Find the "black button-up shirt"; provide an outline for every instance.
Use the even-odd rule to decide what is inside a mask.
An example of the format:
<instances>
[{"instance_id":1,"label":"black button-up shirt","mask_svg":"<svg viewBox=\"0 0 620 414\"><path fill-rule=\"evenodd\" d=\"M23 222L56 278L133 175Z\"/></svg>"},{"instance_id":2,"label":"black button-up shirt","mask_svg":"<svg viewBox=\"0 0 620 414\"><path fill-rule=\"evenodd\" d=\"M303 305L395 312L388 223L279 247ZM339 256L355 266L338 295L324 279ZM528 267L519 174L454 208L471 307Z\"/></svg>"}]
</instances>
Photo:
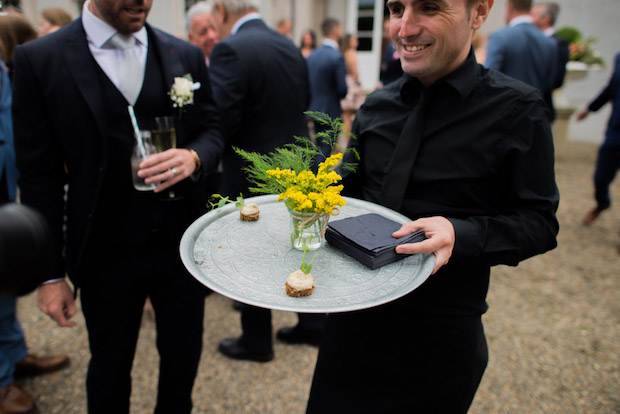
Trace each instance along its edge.
<instances>
[{"instance_id":1,"label":"black button-up shirt","mask_svg":"<svg viewBox=\"0 0 620 414\"><path fill-rule=\"evenodd\" d=\"M559 225L555 215L558 206L559 196L554 176L554 160L552 136L545 105L539 92L532 87L477 64L472 51L465 63L458 69L429 87L430 99L426 105L423 137L410 179L402 184L407 186L401 213L414 220L421 217L445 216L455 228L456 241L450 262L418 289L400 301L400 305L417 312L439 314L482 314L486 309L485 298L488 287L490 266L498 264L516 265L522 260L554 248ZM345 194L381 204L381 188L384 175L391 159L406 119L417 103L422 86L417 79L406 76L370 95L357 113L353 132L359 138L350 142L360 152L361 161L356 173L345 176Z\"/></svg>"}]
</instances>

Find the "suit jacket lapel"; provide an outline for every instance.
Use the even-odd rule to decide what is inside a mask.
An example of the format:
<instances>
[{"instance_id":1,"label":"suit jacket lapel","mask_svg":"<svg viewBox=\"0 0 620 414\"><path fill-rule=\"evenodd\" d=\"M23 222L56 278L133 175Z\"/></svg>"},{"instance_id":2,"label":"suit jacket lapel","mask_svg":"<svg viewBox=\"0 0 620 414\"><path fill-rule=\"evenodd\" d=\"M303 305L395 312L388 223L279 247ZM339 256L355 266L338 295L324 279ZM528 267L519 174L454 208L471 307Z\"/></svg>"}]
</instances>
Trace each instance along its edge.
<instances>
[{"instance_id":1,"label":"suit jacket lapel","mask_svg":"<svg viewBox=\"0 0 620 414\"><path fill-rule=\"evenodd\" d=\"M104 107L102 93L99 82L95 81L97 77L97 64L91 54L80 17L77 20L72 23L70 29L64 39L60 40L61 52L66 62L66 66L74 80L77 87L85 100L95 119L101 136L105 135Z\"/></svg>"}]
</instances>

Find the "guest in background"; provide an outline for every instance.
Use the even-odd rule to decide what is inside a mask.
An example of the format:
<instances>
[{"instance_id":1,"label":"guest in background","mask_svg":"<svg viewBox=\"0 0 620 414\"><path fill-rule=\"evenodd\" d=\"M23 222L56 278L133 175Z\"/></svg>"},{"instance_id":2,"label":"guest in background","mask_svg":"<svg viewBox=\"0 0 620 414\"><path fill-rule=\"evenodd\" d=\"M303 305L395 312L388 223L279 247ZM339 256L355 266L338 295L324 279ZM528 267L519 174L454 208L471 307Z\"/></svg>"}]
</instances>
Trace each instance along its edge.
<instances>
[{"instance_id":1,"label":"guest in background","mask_svg":"<svg viewBox=\"0 0 620 414\"><path fill-rule=\"evenodd\" d=\"M37 31L27 18L21 13L17 11L11 11L7 13L0 15L0 38L4 51L3 59L8 71L9 77L12 81L14 70L14 60L15 50L18 45L28 42L38 37Z\"/></svg>"},{"instance_id":2,"label":"guest in background","mask_svg":"<svg viewBox=\"0 0 620 414\"><path fill-rule=\"evenodd\" d=\"M566 40L555 35L555 31L554 26L560 11L560 7L557 3L549 2L534 4L530 12L534 25L538 27L547 36L553 39L557 42L557 58L556 77L553 85L553 89L558 89L563 85L566 72L566 65L569 60L569 44ZM556 112L553 101L552 91L547 91L543 96L551 111L552 116L551 121L555 120Z\"/></svg>"},{"instance_id":3,"label":"guest in background","mask_svg":"<svg viewBox=\"0 0 620 414\"><path fill-rule=\"evenodd\" d=\"M214 95L227 131L227 143L222 162L223 166L221 194L235 198L240 194L248 197L250 184L241 169L247 164L233 151L233 146L249 151L266 154L294 141L294 136L308 136L304 113L309 101L309 89L307 67L299 50L292 41L266 26L258 11L258 0L209 0L213 8L213 21L221 40L215 47L212 56L211 73ZM229 358L265 362L274 359L271 310L241 304L242 335L237 338L227 338L220 342L218 350ZM276 333L279 339L289 343L309 342L318 343L322 329L323 316L299 314L299 324L294 327L284 327Z\"/></svg>"},{"instance_id":4,"label":"guest in background","mask_svg":"<svg viewBox=\"0 0 620 414\"><path fill-rule=\"evenodd\" d=\"M382 87L391 83L400 78L403 74L403 72L399 56L389 34L389 17L385 17L383 24L384 45L380 70L380 81L376 88Z\"/></svg>"},{"instance_id":5,"label":"guest in background","mask_svg":"<svg viewBox=\"0 0 620 414\"><path fill-rule=\"evenodd\" d=\"M66 367L71 360L66 356L39 356L29 353L21 325L16 316L16 297L0 296L0 413L7 414L36 412L36 403L29 395L14 383L16 377L27 375L38 375L56 371ZM12 88L7 69L0 58L0 206L10 202L14 202L16 198L18 173L15 163L15 155L13 133L13 124L11 112L12 100ZM0 55L3 55L3 45L0 41ZM20 278L20 274L15 274L11 277Z\"/></svg>"},{"instance_id":6,"label":"guest in background","mask_svg":"<svg viewBox=\"0 0 620 414\"><path fill-rule=\"evenodd\" d=\"M276 25L276 31L286 37L290 37L292 30L292 23L290 19L285 18L279 20Z\"/></svg>"},{"instance_id":7,"label":"guest in background","mask_svg":"<svg viewBox=\"0 0 620 414\"><path fill-rule=\"evenodd\" d=\"M51 33L68 24L74 21L72 17L65 9L57 7L44 9L41 13L39 19L38 31L38 35L41 36Z\"/></svg>"},{"instance_id":8,"label":"guest in background","mask_svg":"<svg viewBox=\"0 0 620 414\"><path fill-rule=\"evenodd\" d=\"M346 74L347 94L341 102L342 114L342 120L345 125L347 132L351 132L354 117L356 112L365 100L365 94L361 87L359 79L358 62L357 57L358 37L354 34L346 34L343 39L343 52L346 68ZM342 134L347 139L339 144L342 148L347 148L349 134Z\"/></svg>"},{"instance_id":9,"label":"guest in background","mask_svg":"<svg viewBox=\"0 0 620 414\"><path fill-rule=\"evenodd\" d=\"M332 118L339 118L343 115L340 102L347 94L346 73L346 66L343 55L340 51L339 43L342 36L342 27L338 20L331 18L326 18L321 25L323 37L322 45L313 51L307 59L311 91L311 101L309 110L321 112L327 114ZM317 165L331 155L332 148L328 145L320 143L322 155L317 158ZM325 130L326 126L314 121L314 134Z\"/></svg>"},{"instance_id":10,"label":"guest in background","mask_svg":"<svg viewBox=\"0 0 620 414\"><path fill-rule=\"evenodd\" d=\"M192 6L187 12L186 19L186 29L189 42L199 47L202 51L205 57L205 62L208 67L210 63L210 56L215 45L219 40L218 34L212 24L211 19L211 7L206 1L199 1Z\"/></svg>"},{"instance_id":11,"label":"guest in background","mask_svg":"<svg viewBox=\"0 0 620 414\"><path fill-rule=\"evenodd\" d=\"M505 18L507 26L492 33L488 40L487 53L485 63L486 67L498 70L510 76L520 80L538 89L543 95L552 93L556 83L557 65L557 42L546 36L534 25L530 12L532 0L507 0ZM549 107L549 119L552 119L551 111Z\"/></svg>"},{"instance_id":12,"label":"guest in background","mask_svg":"<svg viewBox=\"0 0 620 414\"><path fill-rule=\"evenodd\" d=\"M86 379L88 413L130 413L131 372L146 297L150 297L156 314L157 349L160 359L155 413L189 413L192 409L192 390L202 350L205 288L188 273L179 257L178 246L182 235L191 222L206 211L208 175L217 166L224 144L204 57L199 48L146 24L152 0L132 1L86 0L80 18L60 30L18 47L15 54L14 105L15 142L22 203L39 211L46 219L53 235L54 258L49 280L38 288L38 307L60 326L71 328L76 310L74 289L79 289L82 311L87 325L91 356ZM137 191L132 184L131 153L136 141L127 105L133 105L139 128L155 129L155 116L175 116L177 147L146 157L139 166L138 174L147 184L158 183L152 191ZM201 86L193 92L193 103L182 107L182 117L168 95L176 78L188 74ZM64 279L67 273L73 285Z\"/></svg>"},{"instance_id":13,"label":"guest in background","mask_svg":"<svg viewBox=\"0 0 620 414\"><path fill-rule=\"evenodd\" d=\"M597 205L585 214L582 220L584 225L590 225L598 218L601 213L609 208L611 204L610 187L620 167L620 52L615 56L614 69L610 81L602 90L597 97L590 102L587 107L577 112L576 119L580 121L586 119L589 113L597 111L610 101L612 105L612 112L609 119L604 140L599 149L594 175L594 197Z\"/></svg>"},{"instance_id":14,"label":"guest in background","mask_svg":"<svg viewBox=\"0 0 620 414\"><path fill-rule=\"evenodd\" d=\"M300 47L301 52L304 58L306 58L315 50L316 46L316 34L313 30L309 29L304 31L301 38Z\"/></svg>"}]
</instances>

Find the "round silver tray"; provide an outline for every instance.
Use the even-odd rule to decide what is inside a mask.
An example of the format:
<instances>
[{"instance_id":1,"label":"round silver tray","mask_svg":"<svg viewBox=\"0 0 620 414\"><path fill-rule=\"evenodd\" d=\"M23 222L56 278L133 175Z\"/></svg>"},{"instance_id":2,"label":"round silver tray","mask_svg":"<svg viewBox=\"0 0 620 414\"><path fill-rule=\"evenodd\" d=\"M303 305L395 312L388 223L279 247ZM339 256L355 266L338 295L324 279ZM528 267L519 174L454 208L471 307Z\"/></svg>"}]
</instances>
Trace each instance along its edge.
<instances>
[{"instance_id":1,"label":"round silver tray","mask_svg":"<svg viewBox=\"0 0 620 414\"><path fill-rule=\"evenodd\" d=\"M260 211L260 220L253 222L240 221L239 211L231 204L216 209L200 217L185 231L180 244L180 254L185 267L200 282L214 291L235 300L260 307L278 310L309 313L328 313L352 311L378 306L403 296L420 286L429 276L434 268L435 258L433 254L423 255L417 254L375 270L370 269L326 243L318 252L313 264L311 273L315 280L315 289L311 296L298 298L288 297L285 292L285 282L289 274L298 269L304 253L291 248L289 215L284 204L277 202L277 195L267 195L250 198L245 201L258 204ZM347 203L340 211L339 215L330 217L330 221L368 213L376 213L400 223L409 222L408 218L392 210L366 201L345 197ZM308 252L306 259L311 259L314 252Z\"/></svg>"}]
</instances>

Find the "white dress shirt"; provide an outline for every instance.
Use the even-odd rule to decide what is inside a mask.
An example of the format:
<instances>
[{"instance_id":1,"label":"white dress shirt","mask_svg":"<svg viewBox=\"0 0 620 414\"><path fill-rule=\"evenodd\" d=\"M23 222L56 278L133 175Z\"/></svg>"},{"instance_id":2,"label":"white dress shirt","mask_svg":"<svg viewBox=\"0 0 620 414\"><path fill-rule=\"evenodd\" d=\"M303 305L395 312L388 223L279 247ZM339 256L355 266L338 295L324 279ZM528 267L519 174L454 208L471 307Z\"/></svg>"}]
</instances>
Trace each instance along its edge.
<instances>
[{"instance_id":1,"label":"white dress shirt","mask_svg":"<svg viewBox=\"0 0 620 414\"><path fill-rule=\"evenodd\" d=\"M322 44L327 46L331 47L337 51L340 51L339 43L332 39L326 38L322 40Z\"/></svg>"},{"instance_id":2,"label":"white dress shirt","mask_svg":"<svg viewBox=\"0 0 620 414\"><path fill-rule=\"evenodd\" d=\"M98 64L107 76L118 89L120 80L120 63L122 58L123 52L108 42L117 32L117 30L93 14L88 8L91 0L87 0L83 5L82 21L86 35L90 51ZM146 63L148 44L148 39L145 27L143 27L137 32L133 33L133 37L136 39L135 48L138 57L144 69L146 67Z\"/></svg>"},{"instance_id":3,"label":"white dress shirt","mask_svg":"<svg viewBox=\"0 0 620 414\"><path fill-rule=\"evenodd\" d=\"M261 15L260 14L256 12L252 12L245 15L240 18L233 26L231 30L231 35L232 35L236 34L240 27L247 22L253 20L257 20L261 19Z\"/></svg>"},{"instance_id":4,"label":"white dress shirt","mask_svg":"<svg viewBox=\"0 0 620 414\"><path fill-rule=\"evenodd\" d=\"M513 27L519 24L526 23L533 23L533 18L529 15L519 15L511 20L509 23L509 27Z\"/></svg>"}]
</instances>

